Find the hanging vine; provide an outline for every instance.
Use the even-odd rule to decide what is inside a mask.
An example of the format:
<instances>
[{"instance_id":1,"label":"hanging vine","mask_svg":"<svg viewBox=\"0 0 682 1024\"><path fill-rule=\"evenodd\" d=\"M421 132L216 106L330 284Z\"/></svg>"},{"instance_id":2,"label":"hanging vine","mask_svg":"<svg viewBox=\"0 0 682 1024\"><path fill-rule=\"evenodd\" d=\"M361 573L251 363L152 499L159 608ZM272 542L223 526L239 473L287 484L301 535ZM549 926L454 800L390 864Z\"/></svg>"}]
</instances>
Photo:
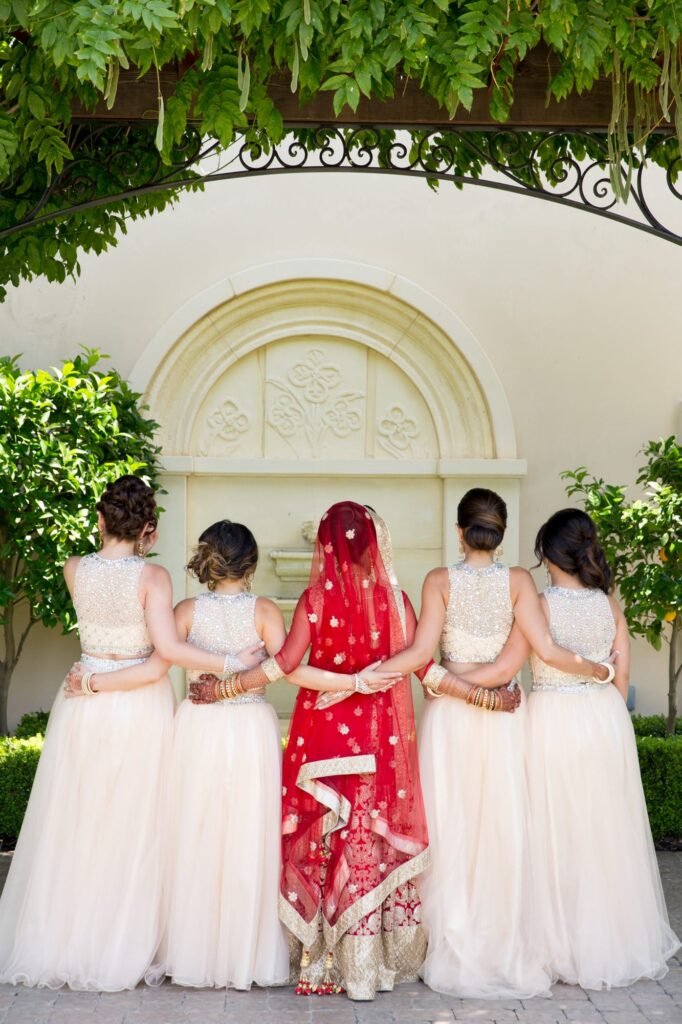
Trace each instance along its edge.
<instances>
[{"instance_id":1,"label":"hanging vine","mask_svg":"<svg viewBox=\"0 0 682 1024\"><path fill-rule=\"evenodd\" d=\"M518 66L532 49L544 44L552 58L547 73L547 95L561 101L572 93L588 93L601 77L611 80L613 101L607 141L613 165L634 168L648 150L652 134L665 123L675 125L677 153L682 139L682 0L303 0L0 0L0 231L18 222L40 198L50 181L73 159L75 138L82 139L71 118L75 103L91 108L101 99L112 110L116 102L121 69L157 76L158 115L152 131L131 130L129 160L108 149L108 134L93 135L91 158L100 164L102 195L115 194L135 179L137 165L156 159L169 166L194 133L215 139L224 149L242 132L265 147L282 139L284 122L268 91L273 74L287 72L301 103L322 92L331 92L336 116L357 108L361 98L388 99L410 79L443 107L445 121L463 107L470 110L477 90L488 89L490 115L502 125L510 115ZM174 192L142 195L127 204L84 212L60 225L43 225L14 240L1 258L0 284L38 273L57 280L78 270L78 252L112 245L128 217L144 216L174 201ZM181 70L173 92L164 100L158 74L168 65ZM618 195L627 192L628 178L614 173L612 184Z\"/></svg>"}]
</instances>

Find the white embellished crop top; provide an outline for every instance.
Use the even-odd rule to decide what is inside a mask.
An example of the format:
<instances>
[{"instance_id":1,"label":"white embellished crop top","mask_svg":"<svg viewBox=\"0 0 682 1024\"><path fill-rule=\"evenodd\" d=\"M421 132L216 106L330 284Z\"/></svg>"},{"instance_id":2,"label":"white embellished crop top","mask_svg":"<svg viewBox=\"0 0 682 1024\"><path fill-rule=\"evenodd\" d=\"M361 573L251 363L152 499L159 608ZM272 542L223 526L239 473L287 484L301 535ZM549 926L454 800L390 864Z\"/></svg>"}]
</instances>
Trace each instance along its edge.
<instances>
[{"instance_id":1,"label":"white embellished crop top","mask_svg":"<svg viewBox=\"0 0 682 1024\"><path fill-rule=\"evenodd\" d=\"M76 569L73 600L78 622L78 628L82 650L90 654L110 653L126 657L145 657L151 654L153 648L147 627L144 609L138 598L140 578L145 562L143 558L133 556L109 560L94 552L81 558Z\"/></svg>"},{"instance_id":2,"label":"white embellished crop top","mask_svg":"<svg viewBox=\"0 0 682 1024\"><path fill-rule=\"evenodd\" d=\"M194 598L192 626L187 639L189 643L213 653L235 655L245 648L260 642L260 637L255 628L255 612L257 596L249 592L230 594L207 592ZM265 689L254 689L243 695L219 703L223 707L247 703L265 702ZM187 671L187 683L196 682L202 674L200 670Z\"/></svg>"},{"instance_id":3,"label":"white embellished crop top","mask_svg":"<svg viewBox=\"0 0 682 1024\"><path fill-rule=\"evenodd\" d=\"M605 661L611 652L616 633L615 621L607 595L599 589L550 587L543 592L550 611L550 632L556 644L595 662ZM590 688L604 689L604 684L594 680L592 676L581 676L567 673L546 664L534 652L531 656L531 666L533 674L533 690L572 690Z\"/></svg>"},{"instance_id":4,"label":"white embellished crop top","mask_svg":"<svg viewBox=\"0 0 682 1024\"><path fill-rule=\"evenodd\" d=\"M455 663L490 663L494 662L508 639L513 623L513 612L509 582L509 566L496 562L484 567L472 567L464 561L448 566L449 584L449 597L440 644L442 660Z\"/></svg>"}]
</instances>

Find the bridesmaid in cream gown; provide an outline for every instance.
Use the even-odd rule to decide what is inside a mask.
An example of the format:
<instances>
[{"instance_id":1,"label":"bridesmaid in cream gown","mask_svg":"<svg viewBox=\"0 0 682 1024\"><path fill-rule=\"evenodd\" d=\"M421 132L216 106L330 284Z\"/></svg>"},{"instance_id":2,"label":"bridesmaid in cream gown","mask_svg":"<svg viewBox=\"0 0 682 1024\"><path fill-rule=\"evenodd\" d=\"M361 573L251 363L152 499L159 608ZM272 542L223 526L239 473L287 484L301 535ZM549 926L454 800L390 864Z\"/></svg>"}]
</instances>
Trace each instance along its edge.
<instances>
[{"instance_id":1,"label":"bridesmaid in cream gown","mask_svg":"<svg viewBox=\"0 0 682 1024\"><path fill-rule=\"evenodd\" d=\"M531 827L525 767L527 701L515 687L519 708L512 714L486 713L508 699L509 674L491 673L492 663L509 640L515 621L533 635L548 660L568 670L606 676L608 670L559 647L551 639L532 579L525 570L494 561L494 552L502 540L506 525L506 506L495 492L477 488L465 493L458 507L458 530L464 557L459 563L432 571L426 578L419 624L413 647L383 664L386 669L415 669L426 663L439 639L443 667L431 666L424 680L430 697L424 709L419 738L420 765L433 859L420 884L428 949L421 977L431 988L463 997L516 999L549 994L551 976L539 930L540 912L530 852ZM502 689L481 690L476 683Z\"/></svg>"},{"instance_id":2,"label":"bridesmaid in cream gown","mask_svg":"<svg viewBox=\"0 0 682 1024\"><path fill-rule=\"evenodd\" d=\"M218 681L200 682L200 671L188 673L191 690L208 690L201 702L185 699L178 708L168 772L170 798L162 835L165 850L163 912L165 922L160 948L145 976L149 984L160 984L167 975L177 984L194 987L231 987L246 990L254 984L266 986L286 983L289 976L289 950L285 930L279 919L281 764L281 736L277 717L261 685L234 692ZM251 531L243 525L223 519L203 531L187 570L209 589L176 605L175 616L179 637L186 638L193 649L217 653L231 672L240 669L238 648L250 650L262 642L270 654L280 649L286 636L282 614L274 602L249 592L258 559L258 547ZM354 684L352 677L303 666L291 676L293 682L304 682L309 689L345 690ZM111 681L118 686L152 683L168 666L158 654L145 663L115 673ZM391 676L365 671L368 682L382 687ZM79 685L82 674L78 666L69 678Z\"/></svg>"},{"instance_id":3,"label":"bridesmaid in cream gown","mask_svg":"<svg viewBox=\"0 0 682 1024\"><path fill-rule=\"evenodd\" d=\"M100 553L70 558L63 569L78 617L83 666L90 675L89 689L73 700L61 688L53 704L43 750L9 875L0 902L0 983L110 991L133 987L142 979L157 948L161 931L160 884L165 783L172 734L174 701L170 682L164 674L153 684L131 689L112 684L112 675L119 667L143 664L159 640L166 653L202 671L220 671L225 659L176 640L168 575L162 567L147 564L143 556L156 539L156 506L153 492L139 478L128 476L108 485L97 507L103 544Z\"/></svg>"},{"instance_id":4,"label":"bridesmaid in cream gown","mask_svg":"<svg viewBox=\"0 0 682 1024\"><path fill-rule=\"evenodd\" d=\"M542 937L554 978L591 989L630 985L640 978L662 978L668 971L666 962L681 945L669 925L641 782L635 738L626 705L629 663L629 637L624 615L610 592L611 576L591 518L579 509L565 509L554 514L538 533L535 555L547 565L552 581L543 596L544 611L555 640L586 657L601 661L615 645L618 651L613 684L599 685L589 678L567 675L532 655L534 683L529 702L528 762L531 799L531 844L542 910Z\"/></svg>"}]
</instances>

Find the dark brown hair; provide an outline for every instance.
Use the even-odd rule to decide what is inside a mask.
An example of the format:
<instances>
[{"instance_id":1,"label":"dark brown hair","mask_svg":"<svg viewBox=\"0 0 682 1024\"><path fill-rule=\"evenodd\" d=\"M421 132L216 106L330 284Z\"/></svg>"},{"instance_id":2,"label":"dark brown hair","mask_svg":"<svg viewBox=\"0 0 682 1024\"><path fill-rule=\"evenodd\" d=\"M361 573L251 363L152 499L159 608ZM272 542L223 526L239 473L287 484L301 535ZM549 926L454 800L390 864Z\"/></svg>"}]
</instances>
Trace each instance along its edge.
<instances>
[{"instance_id":1,"label":"dark brown hair","mask_svg":"<svg viewBox=\"0 0 682 1024\"><path fill-rule=\"evenodd\" d=\"M158 520L156 502L154 492L141 478L131 475L126 475L107 485L104 492L96 505L97 510L103 516L105 532L113 537L124 540L135 540L141 536L146 527L156 528Z\"/></svg>"},{"instance_id":2,"label":"dark brown hair","mask_svg":"<svg viewBox=\"0 0 682 1024\"><path fill-rule=\"evenodd\" d=\"M473 488L466 493L458 504L457 521L463 532L466 544L474 550L494 551L502 541L507 526L507 508L503 499L493 491L485 488Z\"/></svg>"},{"instance_id":3,"label":"dark brown hair","mask_svg":"<svg viewBox=\"0 0 682 1024\"><path fill-rule=\"evenodd\" d=\"M598 537L597 529L590 516L580 509L566 508L554 513L540 529L537 534L534 551L539 564L544 558L572 576L576 576L586 587L599 589L606 593L610 592L612 585L612 572L607 562Z\"/></svg>"},{"instance_id":4,"label":"dark brown hair","mask_svg":"<svg viewBox=\"0 0 682 1024\"><path fill-rule=\"evenodd\" d=\"M257 543L251 531L243 524L222 520L211 525L200 535L196 550L187 566L187 570L203 584L207 584L211 590L220 581L230 579L237 580L255 571L259 556Z\"/></svg>"}]
</instances>

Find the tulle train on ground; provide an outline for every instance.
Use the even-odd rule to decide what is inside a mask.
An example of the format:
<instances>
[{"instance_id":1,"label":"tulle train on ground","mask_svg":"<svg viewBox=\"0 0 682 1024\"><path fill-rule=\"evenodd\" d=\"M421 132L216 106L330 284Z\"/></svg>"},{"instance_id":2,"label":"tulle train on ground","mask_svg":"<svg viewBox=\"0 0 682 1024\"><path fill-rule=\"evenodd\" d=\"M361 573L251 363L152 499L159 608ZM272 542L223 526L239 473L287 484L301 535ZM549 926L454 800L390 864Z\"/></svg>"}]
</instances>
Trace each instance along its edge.
<instances>
[{"instance_id":1,"label":"tulle train on ground","mask_svg":"<svg viewBox=\"0 0 682 1024\"><path fill-rule=\"evenodd\" d=\"M538 906L535 899L529 848L528 800L524 766L525 701L514 714L486 713L462 701L448 697L426 703L419 738L420 765L433 862L420 883L428 951L421 975L428 986L438 991L470 998L526 998L549 993L550 980L538 934Z\"/></svg>"},{"instance_id":2,"label":"tulle train on ground","mask_svg":"<svg viewBox=\"0 0 682 1024\"><path fill-rule=\"evenodd\" d=\"M265 700L248 703L228 703L198 707L185 700L177 711L172 761L169 776L171 802L165 845L167 851L164 894L165 932L160 953L147 977L149 984L159 983L168 974L174 982L188 986L250 988L253 983L263 986L286 983L290 972L287 937L278 915L280 857L281 739L277 715Z\"/></svg>"},{"instance_id":3,"label":"tulle train on ground","mask_svg":"<svg viewBox=\"0 0 682 1024\"><path fill-rule=\"evenodd\" d=\"M76 990L116 991L137 986L151 962L160 938L160 886L165 775L172 734L174 701L170 681L166 679L131 692L114 692L66 700L61 689L55 700L30 800L0 906L0 981L57 988L65 984ZM139 662L84 658L91 670L103 672Z\"/></svg>"},{"instance_id":4,"label":"tulle train on ground","mask_svg":"<svg viewBox=\"0 0 682 1024\"><path fill-rule=\"evenodd\" d=\"M640 978L661 978L667 971L666 961L680 946L669 924L646 809L633 730L625 703L614 686L563 692L536 691L530 694L528 760L531 797L532 850L543 914L542 942L548 950L553 977L591 989L630 985Z\"/></svg>"}]
</instances>

